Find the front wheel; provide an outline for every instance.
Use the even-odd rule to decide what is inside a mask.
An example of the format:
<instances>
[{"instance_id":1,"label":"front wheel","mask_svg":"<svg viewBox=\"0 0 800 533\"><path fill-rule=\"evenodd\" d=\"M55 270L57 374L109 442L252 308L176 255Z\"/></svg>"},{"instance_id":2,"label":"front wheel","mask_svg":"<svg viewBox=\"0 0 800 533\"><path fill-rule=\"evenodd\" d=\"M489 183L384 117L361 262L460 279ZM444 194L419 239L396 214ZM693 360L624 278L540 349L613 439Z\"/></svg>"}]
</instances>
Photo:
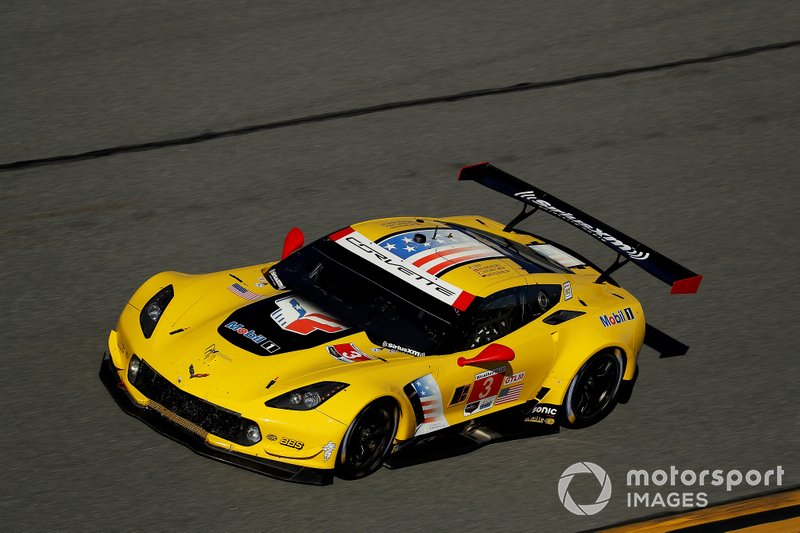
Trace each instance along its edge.
<instances>
[{"instance_id":1,"label":"front wheel","mask_svg":"<svg viewBox=\"0 0 800 533\"><path fill-rule=\"evenodd\" d=\"M615 407L624 369L622 353L619 349L608 349L594 355L582 366L571 382L564 400L561 412L562 417L561 426L574 429L588 427L598 422L607 416Z\"/></svg>"},{"instance_id":2,"label":"front wheel","mask_svg":"<svg viewBox=\"0 0 800 533\"><path fill-rule=\"evenodd\" d=\"M354 419L348 428L342 441L337 459L336 474L342 479L357 479L370 475L380 468L394 440L398 427L399 415L397 406L393 400L385 398L369 403Z\"/></svg>"}]
</instances>

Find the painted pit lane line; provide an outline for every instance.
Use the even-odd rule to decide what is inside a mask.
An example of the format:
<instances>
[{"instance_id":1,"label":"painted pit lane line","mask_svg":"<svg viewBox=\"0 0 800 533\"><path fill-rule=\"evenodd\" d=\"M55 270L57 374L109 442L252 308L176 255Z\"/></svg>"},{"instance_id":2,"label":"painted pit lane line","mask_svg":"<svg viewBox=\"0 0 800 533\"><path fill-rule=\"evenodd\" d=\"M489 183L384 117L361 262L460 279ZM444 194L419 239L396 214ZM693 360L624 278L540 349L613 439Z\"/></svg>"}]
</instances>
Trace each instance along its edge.
<instances>
[{"instance_id":1,"label":"painted pit lane line","mask_svg":"<svg viewBox=\"0 0 800 533\"><path fill-rule=\"evenodd\" d=\"M796 488L743 499L691 511L623 523L603 529L593 530L605 533L643 532L650 533L681 532L720 532L725 531L754 532L777 532L800 531L800 488Z\"/></svg>"},{"instance_id":2,"label":"painted pit lane line","mask_svg":"<svg viewBox=\"0 0 800 533\"><path fill-rule=\"evenodd\" d=\"M109 147L78 153L0 163L0 172L12 171L26 168L95 159L121 154L148 151L171 147L205 142L223 138L241 136L270 130L373 114L394 110L442 103L446 103L504 94L545 89L593 81L673 69L698 64L725 61L800 46L800 39L797 39L690 58L686 58L650 65L578 75L570 77L534 82L524 82L507 86L478 89L464 92L391 102L288 119L219 131L212 131L199 134L141 143Z\"/></svg>"}]
</instances>

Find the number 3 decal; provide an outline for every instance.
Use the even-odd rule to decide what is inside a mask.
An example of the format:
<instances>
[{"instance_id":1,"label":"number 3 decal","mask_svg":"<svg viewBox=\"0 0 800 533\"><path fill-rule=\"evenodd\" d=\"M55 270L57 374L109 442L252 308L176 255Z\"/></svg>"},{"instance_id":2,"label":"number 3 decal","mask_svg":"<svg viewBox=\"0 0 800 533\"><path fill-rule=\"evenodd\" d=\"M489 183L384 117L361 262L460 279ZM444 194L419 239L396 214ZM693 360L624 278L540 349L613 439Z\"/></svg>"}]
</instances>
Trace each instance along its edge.
<instances>
[{"instance_id":1,"label":"number 3 decal","mask_svg":"<svg viewBox=\"0 0 800 533\"><path fill-rule=\"evenodd\" d=\"M492 391L492 385L494 381L495 377L490 377L484 381L484 390L478 395L479 399L483 399L490 395Z\"/></svg>"}]
</instances>

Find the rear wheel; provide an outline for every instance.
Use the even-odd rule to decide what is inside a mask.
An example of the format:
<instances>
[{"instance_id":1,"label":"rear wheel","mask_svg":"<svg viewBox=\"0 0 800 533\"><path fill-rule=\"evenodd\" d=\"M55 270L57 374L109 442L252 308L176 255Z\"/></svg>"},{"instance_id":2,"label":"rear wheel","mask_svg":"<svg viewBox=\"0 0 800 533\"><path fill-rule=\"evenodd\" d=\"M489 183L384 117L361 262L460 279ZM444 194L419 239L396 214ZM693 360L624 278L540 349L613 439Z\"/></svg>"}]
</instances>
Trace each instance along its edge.
<instances>
[{"instance_id":1,"label":"rear wheel","mask_svg":"<svg viewBox=\"0 0 800 533\"><path fill-rule=\"evenodd\" d=\"M397 431L399 417L398 408L393 400L385 398L373 402L366 406L355 418L348 428L342 441L337 459L336 472L339 477L345 479L357 479L370 475L381 467L384 459L389 451Z\"/></svg>"},{"instance_id":2,"label":"rear wheel","mask_svg":"<svg viewBox=\"0 0 800 533\"><path fill-rule=\"evenodd\" d=\"M622 352L618 349L609 349L594 355L583 365L571 382L564 400L562 408L562 419L561 423L564 427L576 429L591 426L604 418L613 410L617 403L617 397L624 370Z\"/></svg>"}]
</instances>

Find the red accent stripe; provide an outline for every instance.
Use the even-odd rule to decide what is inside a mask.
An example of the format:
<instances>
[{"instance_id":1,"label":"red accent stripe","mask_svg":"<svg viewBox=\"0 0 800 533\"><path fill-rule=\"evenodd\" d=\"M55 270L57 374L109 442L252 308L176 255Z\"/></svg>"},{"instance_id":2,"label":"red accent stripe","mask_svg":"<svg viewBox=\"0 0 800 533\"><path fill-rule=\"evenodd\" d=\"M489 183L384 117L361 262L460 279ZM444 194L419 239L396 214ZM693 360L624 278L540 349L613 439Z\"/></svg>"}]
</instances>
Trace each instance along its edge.
<instances>
[{"instance_id":1,"label":"red accent stripe","mask_svg":"<svg viewBox=\"0 0 800 533\"><path fill-rule=\"evenodd\" d=\"M465 291L462 291L453 304L453 307L461 311L465 311L469 306L475 298L475 296Z\"/></svg>"},{"instance_id":2,"label":"red accent stripe","mask_svg":"<svg viewBox=\"0 0 800 533\"><path fill-rule=\"evenodd\" d=\"M474 259L485 257L489 257L486 252L476 254L468 255L442 262L431 268L427 272L434 275L446 268L450 266L454 265Z\"/></svg>"},{"instance_id":3,"label":"red accent stripe","mask_svg":"<svg viewBox=\"0 0 800 533\"><path fill-rule=\"evenodd\" d=\"M472 249L477 248L473 245L445 250L433 253L417 260L413 262L413 265L418 267L432 260L456 253L458 253Z\"/></svg>"},{"instance_id":4,"label":"red accent stripe","mask_svg":"<svg viewBox=\"0 0 800 533\"><path fill-rule=\"evenodd\" d=\"M461 179L462 172L466 169L479 166L485 165L489 165L491 163L487 162L482 162L475 164L467 165L461 168L458 175L457 180L460 181Z\"/></svg>"},{"instance_id":5,"label":"red accent stripe","mask_svg":"<svg viewBox=\"0 0 800 533\"><path fill-rule=\"evenodd\" d=\"M337 241L346 236L354 232L355 231L352 227L348 227L334 233L329 236L330 240Z\"/></svg>"},{"instance_id":6,"label":"red accent stripe","mask_svg":"<svg viewBox=\"0 0 800 533\"><path fill-rule=\"evenodd\" d=\"M697 292L703 275L698 275L696 276L675 281L672 285L671 294L693 294Z\"/></svg>"}]
</instances>

